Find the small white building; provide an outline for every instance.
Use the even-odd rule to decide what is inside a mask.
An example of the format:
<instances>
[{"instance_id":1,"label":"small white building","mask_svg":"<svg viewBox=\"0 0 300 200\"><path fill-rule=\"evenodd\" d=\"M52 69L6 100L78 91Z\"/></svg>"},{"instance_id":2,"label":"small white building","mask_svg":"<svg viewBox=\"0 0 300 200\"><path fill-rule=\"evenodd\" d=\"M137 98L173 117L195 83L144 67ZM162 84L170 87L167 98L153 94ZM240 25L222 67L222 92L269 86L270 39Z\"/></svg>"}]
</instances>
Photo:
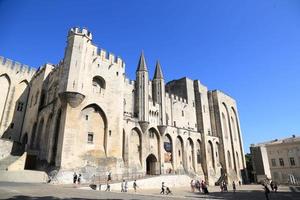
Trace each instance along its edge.
<instances>
[{"instance_id":1,"label":"small white building","mask_svg":"<svg viewBox=\"0 0 300 200\"><path fill-rule=\"evenodd\" d=\"M253 167L257 182L259 182L265 179L270 179L279 183L290 184L300 184L300 137L292 136L293 137L278 140L278 139L271 141L254 145L255 144L251 145L250 150L252 155Z\"/></svg>"}]
</instances>

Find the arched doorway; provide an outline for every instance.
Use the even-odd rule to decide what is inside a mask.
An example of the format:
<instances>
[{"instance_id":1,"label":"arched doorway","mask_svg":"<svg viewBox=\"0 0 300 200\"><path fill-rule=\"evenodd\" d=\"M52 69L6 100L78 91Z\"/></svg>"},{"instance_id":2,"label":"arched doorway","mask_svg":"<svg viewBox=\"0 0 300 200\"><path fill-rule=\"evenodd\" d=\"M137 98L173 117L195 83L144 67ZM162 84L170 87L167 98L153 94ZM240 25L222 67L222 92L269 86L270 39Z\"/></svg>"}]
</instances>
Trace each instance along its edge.
<instances>
[{"instance_id":1,"label":"arched doorway","mask_svg":"<svg viewBox=\"0 0 300 200\"><path fill-rule=\"evenodd\" d=\"M152 154L150 154L146 159L146 174L149 175L154 175L159 174L157 166L157 158Z\"/></svg>"}]
</instances>

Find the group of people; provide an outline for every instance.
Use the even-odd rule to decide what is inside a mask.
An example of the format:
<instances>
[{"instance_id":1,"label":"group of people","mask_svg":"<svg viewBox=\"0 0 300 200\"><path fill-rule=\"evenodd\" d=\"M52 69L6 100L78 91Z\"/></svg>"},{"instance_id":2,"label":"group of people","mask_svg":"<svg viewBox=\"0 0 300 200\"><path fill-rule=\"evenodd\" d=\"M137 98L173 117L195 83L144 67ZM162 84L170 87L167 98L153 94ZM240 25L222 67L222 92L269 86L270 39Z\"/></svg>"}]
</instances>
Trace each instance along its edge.
<instances>
[{"instance_id":1,"label":"group of people","mask_svg":"<svg viewBox=\"0 0 300 200\"><path fill-rule=\"evenodd\" d=\"M270 190L268 186L268 182L269 181L265 181L263 184L264 193L265 193L266 200L269 200L269 196ZM269 183L271 188L271 189L273 192L277 192L278 188L278 186L277 182L270 181L272 182Z\"/></svg>"},{"instance_id":2,"label":"group of people","mask_svg":"<svg viewBox=\"0 0 300 200\"><path fill-rule=\"evenodd\" d=\"M80 184L81 182L81 174L76 175L78 174L75 172L74 171L73 178L73 184L77 184L75 183Z\"/></svg>"},{"instance_id":3,"label":"group of people","mask_svg":"<svg viewBox=\"0 0 300 200\"><path fill-rule=\"evenodd\" d=\"M169 187L165 186L165 184L166 183L162 182L161 190L160 194L164 194L169 195L167 194L172 194L172 193Z\"/></svg>"},{"instance_id":4,"label":"group of people","mask_svg":"<svg viewBox=\"0 0 300 200\"><path fill-rule=\"evenodd\" d=\"M128 190L128 182L123 179L122 183L121 184L121 192L127 192ZM134 180L133 185L134 192L138 191L137 190L137 186L138 188L136 181L137 180Z\"/></svg>"},{"instance_id":5,"label":"group of people","mask_svg":"<svg viewBox=\"0 0 300 200\"><path fill-rule=\"evenodd\" d=\"M199 191L197 192L204 192L202 193L207 194L209 193L205 181L202 180L201 182L198 180L191 180L191 184L190 182L191 187L191 191L194 192L197 190Z\"/></svg>"},{"instance_id":6,"label":"group of people","mask_svg":"<svg viewBox=\"0 0 300 200\"><path fill-rule=\"evenodd\" d=\"M228 192L228 187L226 181L222 181L220 184L220 188L221 192ZM236 191L236 184L234 180L232 183L232 187L234 194ZM239 186L241 186L241 181L238 182Z\"/></svg>"}]
</instances>

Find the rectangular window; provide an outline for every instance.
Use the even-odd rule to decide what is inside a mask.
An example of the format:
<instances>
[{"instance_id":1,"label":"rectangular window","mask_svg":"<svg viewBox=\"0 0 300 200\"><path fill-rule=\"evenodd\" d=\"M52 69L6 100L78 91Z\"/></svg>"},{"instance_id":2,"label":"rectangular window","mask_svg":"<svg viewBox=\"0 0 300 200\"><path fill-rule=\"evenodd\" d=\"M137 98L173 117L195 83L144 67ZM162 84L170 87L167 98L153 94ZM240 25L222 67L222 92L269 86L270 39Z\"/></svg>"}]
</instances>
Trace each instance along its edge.
<instances>
[{"instance_id":1,"label":"rectangular window","mask_svg":"<svg viewBox=\"0 0 300 200\"><path fill-rule=\"evenodd\" d=\"M89 132L88 135L88 143L92 143L91 144L93 143L93 139L94 133L93 132Z\"/></svg>"},{"instance_id":2,"label":"rectangular window","mask_svg":"<svg viewBox=\"0 0 300 200\"><path fill-rule=\"evenodd\" d=\"M176 127L176 121L174 121L174 127Z\"/></svg>"},{"instance_id":3,"label":"rectangular window","mask_svg":"<svg viewBox=\"0 0 300 200\"><path fill-rule=\"evenodd\" d=\"M88 120L88 115L87 116L86 114L85 119Z\"/></svg>"},{"instance_id":4,"label":"rectangular window","mask_svg":"<svg viewBox=\"0 0 300 200\"><path fill-rule=\"evenodd\" d=\"M271 163L274 168L276 165L276 160L275 159L271 159Z\"/></svg>"},{"instance_id":5,"label":"rectangular window","mask_svg":"<svg viewBox=\"0 0 300 200\"><path fill-rule=\"evenodd\" d=\"M184 116L184 111L182 109L182 116Z\"/></svg>"},{"instance_id":6,"label":"rectangular window","mask_svg":"<svg viewBox=\"0 0 300 200\"><path fill-rule=\"evenodd\" d=\"M290 164L291 166L295 166L295 162L294 157L290 157Z\"/></svg>"},{"instance_id":7,"label":"rectangular window","mask_svg":"<svg viewBox=\"0 0 300 200\"><path fill-rule=\"evenodd\" d=\"M279 160L280 166L284 166L284 160L281 158L279 158Z\"/></svg>"}]
</instances>

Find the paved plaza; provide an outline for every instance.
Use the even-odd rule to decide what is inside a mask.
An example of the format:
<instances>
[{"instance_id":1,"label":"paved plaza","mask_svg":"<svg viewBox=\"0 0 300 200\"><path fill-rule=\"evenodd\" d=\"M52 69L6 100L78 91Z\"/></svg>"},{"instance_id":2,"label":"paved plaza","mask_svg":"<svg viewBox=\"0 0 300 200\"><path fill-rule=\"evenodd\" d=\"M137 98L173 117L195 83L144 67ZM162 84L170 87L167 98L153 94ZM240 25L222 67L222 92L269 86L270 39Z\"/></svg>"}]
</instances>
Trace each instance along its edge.
<instances>
[{"instance_id":1,"label":"paved plaza","mask_svg":"<svg viewBox=\"0 0 300 200\"><path fill-rule=\"evenodd\" d=\"M121 193L117 191L107 192L90 190L84 187L75 187L72 185L56 185L40 184L18 183L12 183L0 182L0 199L28 199L32 200L39 199L47 200L62 199L74 199L79 200L88 199L113 199L117 200L128 199L134 200L141 199L146 200L171 199L189 199L193 200L216 199L220 199L253 200L264 200L265 198L261 185L250 185L239 187L236 193L230 191L226 193L221 193L218 187L209 187L210 195L189 192L189 188L172 189L173 195L159 195L159 190L144 190L140 189L135 195L131 190L127 193ZM270 200L300 200L300 192L299 188L291 188L282 186L279 191L280 192L270 194Z\"/></svg>"}]
</instances>

